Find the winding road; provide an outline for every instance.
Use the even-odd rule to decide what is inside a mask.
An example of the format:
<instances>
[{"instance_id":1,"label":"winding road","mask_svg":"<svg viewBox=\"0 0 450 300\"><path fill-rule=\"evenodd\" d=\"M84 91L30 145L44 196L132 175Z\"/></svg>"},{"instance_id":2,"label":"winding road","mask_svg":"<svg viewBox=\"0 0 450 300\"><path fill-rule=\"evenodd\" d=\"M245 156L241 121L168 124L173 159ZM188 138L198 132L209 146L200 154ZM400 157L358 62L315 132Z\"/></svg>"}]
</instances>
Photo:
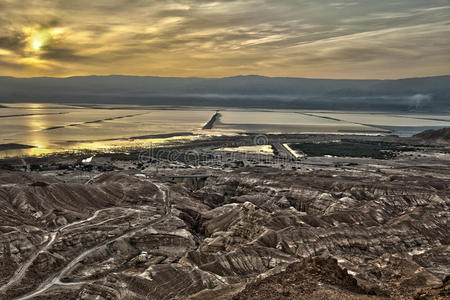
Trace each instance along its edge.
<instances>
[{"instance_id":1,"label":"winding road","mask_svg":"<svg viewBox=\"0 0 450 300\"><path fill-rule=\"evenodd\" d=\"M132 228L115 237L109 239L100 243L93 247L83 252L67 264L64 268L47 279L34 291L26 295L16 298L16 300L21 300L30 299L39 295L47 291L55 285L75 285L82 284L85 282L67 283L60 282L60 280L70 273L75 266L86 257L100 248L106 245L108 245L122 238L128 237L140 230L151 225L158 223L166 219L170 214L170 206L169 189L164 184L154 183L158 188L164 204L164 215L149 222L145 223L138 227ZM93 216L85 220L72 223L58 229L58 231L51 233L51 237L49 242L21 266L6 284L0 288L0 292L4 292L14 283L21 279L30 266L40 253L47 250L53 243L56 239L58 232L73 226L88 222L96 218L101 211L104 211L108 209L103 209L95 212Z\"/></svg>"}]
</instances>

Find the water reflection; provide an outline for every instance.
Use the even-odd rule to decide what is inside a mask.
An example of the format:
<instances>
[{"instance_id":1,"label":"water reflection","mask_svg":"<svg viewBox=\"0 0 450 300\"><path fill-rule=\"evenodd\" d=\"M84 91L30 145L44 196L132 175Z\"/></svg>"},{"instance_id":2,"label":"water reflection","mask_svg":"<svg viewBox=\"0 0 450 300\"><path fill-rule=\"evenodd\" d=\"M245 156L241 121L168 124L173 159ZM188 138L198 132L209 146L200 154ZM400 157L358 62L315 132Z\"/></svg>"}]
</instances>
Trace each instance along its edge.
<instances>
[{"instance_id":1,"label":"water reflection","mask_svg":"<svg viewBox=\"0 0 450 300\"><path fill-rule=\"evenodd\" d=\"M46 115L35 114L23 119L26 121L27 127L31 129L26 132L27 138L27 144L36 147L30 149L27 152L31 155L40 155L50 153L51 151L48 146L48 140L46 136L42 132L43 128L44 130L48 124L46 119ZM33 104L29 106L25 113L33 113L33 111L40 110L41 106Z\"/></svg>"},{"instance_id":2,"label":"water reflection","mask_svg":"<svg viewBox=\"0 0 450 300\"><path fill-rule=\"evenodd\" d=\"M24 106L29 107L30 110L40 110L42 107L42 105L38 103L29 103Z\"/></svg>"},{"instance_id":3,"label":"water reflection","mask_svg":"<svg viewBox=\"0 0 450 300\"><path fill-rule=\"evenodd\" d=\"M395 135L404 132L411 134L421 131L422 126L435 126L444 127L450 124L448 116L366 113L358 113L323 111L267 110L263 111L246 109L226 109L221 111L222 117L213 131L202 131L201 129L217 110L213 109L185 108L161 108L141 107L120 109L116 107L112 109L97 106L95 109L54 104L7 104L8 108L0 108L0 144L16 144L34 146L30 149L0 151L0 157L15 155L38 155L64 151L113 151L118 148L144 147L149 144L176 143L196 137L189 137L185 134L206 135L234 134L243 132L322 133L388 132L386 125L402 124L406 128L393 128ZM168 138L154 138L163 134L169 134ZM170 137L172 133L176 137Z\"/></svg>"}]
</instances>

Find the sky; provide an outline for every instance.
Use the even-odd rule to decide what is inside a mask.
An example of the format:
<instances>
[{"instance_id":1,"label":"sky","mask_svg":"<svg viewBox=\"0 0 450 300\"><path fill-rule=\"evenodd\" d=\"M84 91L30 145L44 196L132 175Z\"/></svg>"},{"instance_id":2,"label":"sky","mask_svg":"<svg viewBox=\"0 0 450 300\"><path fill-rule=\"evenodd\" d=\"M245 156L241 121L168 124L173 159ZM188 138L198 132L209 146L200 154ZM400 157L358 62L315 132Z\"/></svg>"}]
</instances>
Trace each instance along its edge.
<instances>
[{"instance_id":1,"label":"sky","mask_svg":"<svg viewBox=\"0 0 450 300\"><path fill-rule=\"evenodd\" d=\"M450 0L224 0L220 1L192 0L0 0L0 76L32 77L41 76L65 77L69 76L114 74L183 77L222 77L251 74L282 77L381 79L450 75Z\"/></svg>"}]
</instances>

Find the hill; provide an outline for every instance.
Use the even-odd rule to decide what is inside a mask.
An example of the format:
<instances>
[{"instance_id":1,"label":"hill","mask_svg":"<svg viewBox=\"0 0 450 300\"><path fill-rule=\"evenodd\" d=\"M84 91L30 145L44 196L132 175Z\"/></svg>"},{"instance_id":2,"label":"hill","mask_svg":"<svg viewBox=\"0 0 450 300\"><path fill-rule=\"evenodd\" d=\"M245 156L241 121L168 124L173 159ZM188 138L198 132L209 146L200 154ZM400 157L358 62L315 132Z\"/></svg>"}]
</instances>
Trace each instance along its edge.
<instances>
[{"instance_id":1,"label":"hill","mask_svg":"<svg viewBox=\"0 0 450 300\"><path fill-rule=\"evenodd\" d=\"M450 141L450 128L441 128L443 129L435 130L427 130L423 132L417 134L412 137L419 138L426 140L436 140L440 139L441 140L445 140Z\"/></svg>"}]
</instances>

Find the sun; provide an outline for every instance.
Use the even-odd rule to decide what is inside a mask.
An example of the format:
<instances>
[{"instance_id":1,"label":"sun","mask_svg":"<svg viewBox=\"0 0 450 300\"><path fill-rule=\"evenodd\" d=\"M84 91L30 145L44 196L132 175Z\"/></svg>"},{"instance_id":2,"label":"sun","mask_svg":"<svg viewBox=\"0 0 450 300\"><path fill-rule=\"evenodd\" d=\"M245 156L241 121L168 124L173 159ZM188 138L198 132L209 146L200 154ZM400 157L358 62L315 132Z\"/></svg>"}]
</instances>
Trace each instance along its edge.
<instances>
[{"instance_id":1,"label":"sun","mask_svg":"<svg viewBox=\"0 0 450 300\"><path fill-rule=\"evenodd\" d=\"M52 35L50 31L49 30L41 29L42 30L37 30L32 32L30 36L29 42L29 46L31 50L35 52L39 52L43 47L47 46L51 43L52 39Z\"/></svg>"}]
</instances>

